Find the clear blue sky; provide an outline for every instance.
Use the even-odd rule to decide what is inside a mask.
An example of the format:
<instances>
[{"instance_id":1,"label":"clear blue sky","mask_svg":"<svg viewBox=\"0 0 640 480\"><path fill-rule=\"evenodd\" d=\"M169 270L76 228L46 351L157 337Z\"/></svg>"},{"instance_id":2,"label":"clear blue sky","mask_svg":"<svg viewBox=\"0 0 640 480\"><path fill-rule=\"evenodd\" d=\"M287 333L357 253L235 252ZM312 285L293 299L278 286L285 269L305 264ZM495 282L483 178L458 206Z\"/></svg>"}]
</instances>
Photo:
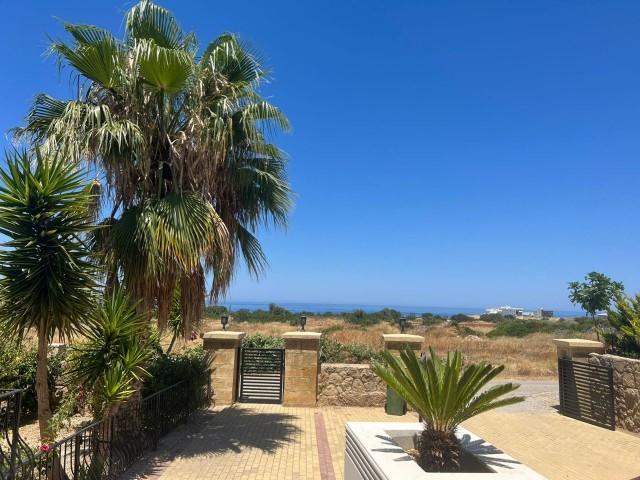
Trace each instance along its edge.
<instances>
[{"instance_id":1,"label":"clear blue sky","mask_svg":"<svg viewBox=\"0 0 640 480\"><path fill-rule=\"evenodd\" d=\"M164 1L182 23L205 43L224 31L237 32L266 53L274 70L274 82L264 91L292 120L295 134L277 141L291 155L290 178L298 197L288 233L262 232L260 236L272 267L259 284L240 271L231 292L230 300L287 301L474 307L506 304L570 310L566 284L595 269L624 282L629 293L640 289L640 225L638 221L640 168L640 2L596 1L386 1L268 2L251 0L243 2ZM62 34L55 16L76 23L93 23L117 31L121 26L121 12L133 4L116 0L28 1L3 4L0 128L3 132L20 122L34 93L41 91L69 98L68 74L59 77L53 59L43 59L48 37Z\"/></svg>"}]
</instances>

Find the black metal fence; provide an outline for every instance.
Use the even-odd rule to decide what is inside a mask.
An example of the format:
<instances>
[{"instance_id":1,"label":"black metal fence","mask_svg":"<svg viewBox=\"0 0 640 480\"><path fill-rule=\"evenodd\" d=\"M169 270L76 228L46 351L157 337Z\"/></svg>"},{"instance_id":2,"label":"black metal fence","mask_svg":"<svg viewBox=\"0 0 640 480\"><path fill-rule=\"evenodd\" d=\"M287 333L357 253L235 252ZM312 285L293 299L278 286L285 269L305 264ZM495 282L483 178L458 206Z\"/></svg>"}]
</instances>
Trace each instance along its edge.
<instances>
[{"instance_id":1,"label":"black metal fence","mask_svg":"<svg viewBox=\"0 0 640 480\"><path fill-rule=\"evenodd\" d=\"M610 367L601 366L565 359L558 359L560 410L562 414L591 424L610 429L615 431L615 421L614 398L613 373Z\"/></svg>"},{"instance_id":2,"label":"black metal fence","mask_svg":"<svg viewBox=\"0 0 640 480\"><path fill-rule=\"evenodd\" d=\"M145 398L131 403L113 415L84 427L71 436L50 445L43 445L34 453L18 435L20 391L7 394L16 399L7 402L11 409L7 408L7 425L11 424L11 428L4 428L5 437L4 444L0 444L0 480L42 479L53 480L79 479L94 480L113 479L123 472L146 453L156 449L159 441L179 424L185 422L192 413L210 401L210 389L199 398L189 398L191 390L183 388L183 381ZM15 410L16 400L19 406Z\"/></svg>"}]
</instances>

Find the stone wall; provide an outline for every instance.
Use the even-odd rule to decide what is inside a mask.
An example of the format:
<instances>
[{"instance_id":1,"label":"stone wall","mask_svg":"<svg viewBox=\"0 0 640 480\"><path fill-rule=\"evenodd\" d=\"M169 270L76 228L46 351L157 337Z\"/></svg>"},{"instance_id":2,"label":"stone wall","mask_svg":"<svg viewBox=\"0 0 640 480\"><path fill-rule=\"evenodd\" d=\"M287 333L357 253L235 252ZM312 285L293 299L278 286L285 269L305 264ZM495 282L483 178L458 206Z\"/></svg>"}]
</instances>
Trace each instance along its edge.
<instances>
[{"instance_id":1,"label":"stone wall","mask_svg":"<svg viewBox=\"0 0 640 480\"><path fill-rule=\"evenodd\" d=\"M615 395L616 426L635 433L640 433L640 360L636 360L610 355L591 354L588 361L592 364L604 366L609 366L613 368L613 376Z\"/></svg>"},{"instance_id":2,"label":"stone wall","mask_svg":"<svg viewBox=\"0 0 640 480\"><path fill-rule=\"evenodd\" d=\"M386 397L386 385L371 370L369 364L322 364L321 371L319 375L317 406L354 406L361 407L384 406Z\"/></svg>"}]
</instances>

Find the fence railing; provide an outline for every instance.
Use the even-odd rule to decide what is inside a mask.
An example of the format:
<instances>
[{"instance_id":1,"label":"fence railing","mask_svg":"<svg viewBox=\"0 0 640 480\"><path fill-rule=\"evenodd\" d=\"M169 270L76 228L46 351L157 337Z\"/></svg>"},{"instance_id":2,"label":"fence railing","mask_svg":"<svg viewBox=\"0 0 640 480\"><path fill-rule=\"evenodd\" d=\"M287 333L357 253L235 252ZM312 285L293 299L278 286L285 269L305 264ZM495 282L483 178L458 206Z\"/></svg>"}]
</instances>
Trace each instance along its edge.
<instances>
[{"instance_id":1,"label":"fence railing","mask_svg":"<svg viewBox=\"0 0 640 480\"><path fill-rule=\"evenodd\" d=\"M42 479L51 480L81 479L92 480L113 479L122 473L146 453L156 449L159 441L179 424L185 422L192 413L210 401L209 389L199 398L189 398L191 390L183 388L183 381L142 399L132 402L116 413L81 429L72 435L50 445L42 445L35 454L17 434L18 416L12 411L12 429L5 429L5 437L12 437L12 442L6 441L7 453L0 443L0 480ZM18 404L20 393L12 393L18 397Z\"/></svg>"}]
</instances>

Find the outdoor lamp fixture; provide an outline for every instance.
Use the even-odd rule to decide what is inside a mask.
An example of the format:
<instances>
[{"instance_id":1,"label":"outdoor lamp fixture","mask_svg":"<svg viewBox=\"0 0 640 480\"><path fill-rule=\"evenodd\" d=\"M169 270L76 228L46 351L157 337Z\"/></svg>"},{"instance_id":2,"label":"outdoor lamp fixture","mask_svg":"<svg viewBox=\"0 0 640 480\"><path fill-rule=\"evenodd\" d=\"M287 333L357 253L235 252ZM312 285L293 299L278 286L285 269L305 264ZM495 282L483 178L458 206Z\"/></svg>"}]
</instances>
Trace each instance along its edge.
<instances>
[{"instance_id":1,"label":"outdoor lamp fixture","mask_svg":"<svg viewBox=\"0 0 640 480\"><path fill-rule=\"evenodd\" d=\"M404 334L405 332L405 328L407 324L407 321L405 317L400 317L399 320L399 324L401 328L401 332L399 333Z\"/></svg>"},{"instance_id":2,"label":"outdoor lamp fixture","mask_svg":"<svg viewBox=\"0 0 640 480\"><path fill-rule=\"evenodd\" d=\"M304 332L305 330L305 326L307 321L307 317L305 315L301 315L300 317L300 321L301 331Z\"/></svg>"},{"instance_id":3,"label":"outdoor lamp fixture","mask_svg":"<svg viewBox=\"0 0 640 480\"><path fill-rule=\"evenodd\" d=\"M223 330L224 331L226 331L226 325L227 325L229 321L229 317L227 314L223 314L222 316L221 314L221 322Z\"/></svg>"}]
</instances>

